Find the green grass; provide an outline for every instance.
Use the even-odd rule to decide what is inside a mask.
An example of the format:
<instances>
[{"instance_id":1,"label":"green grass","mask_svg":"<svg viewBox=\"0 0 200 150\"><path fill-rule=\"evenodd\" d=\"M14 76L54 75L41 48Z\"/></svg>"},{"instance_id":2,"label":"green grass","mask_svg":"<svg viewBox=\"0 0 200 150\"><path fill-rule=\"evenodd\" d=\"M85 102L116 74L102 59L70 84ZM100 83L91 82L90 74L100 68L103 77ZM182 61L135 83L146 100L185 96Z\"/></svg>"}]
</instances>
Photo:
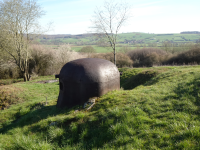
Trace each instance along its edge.
<instances>
[{"instance_id":1,"label":"green grass","mask_svg":"<svg viewBox=\"0 0 200 150\"><path fill-rule=\"evenodd\" d=\"M0 149L93 149L200 149L200 109L200 66L172 66L170 67L134 68L131 69L127 68L118 69L124 73L121 77L121 90L109 92L101 97L90 111L86 111L78 106L70 109L62 109L56 108L56 101L58 94L58 83L41 84L36 82L41 80L54 78L51 76L24 83L16 83L5 86L10 86L21 89L17 96L24 100L17 104L13 104L7 109L0 111ZM44 105L47 96L48 98L48 104ZM78 108L79 112L75 112Z\"/></svg>"}]
</instances>

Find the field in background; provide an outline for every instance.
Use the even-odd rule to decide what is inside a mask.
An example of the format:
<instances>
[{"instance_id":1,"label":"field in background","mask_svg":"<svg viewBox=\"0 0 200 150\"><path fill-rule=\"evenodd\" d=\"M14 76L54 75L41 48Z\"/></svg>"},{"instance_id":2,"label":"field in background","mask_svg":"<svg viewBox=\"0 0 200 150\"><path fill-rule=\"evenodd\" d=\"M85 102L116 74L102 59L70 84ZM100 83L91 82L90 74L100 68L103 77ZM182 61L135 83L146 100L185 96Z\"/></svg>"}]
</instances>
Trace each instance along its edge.
<instances>
[{"instance_id":1,"label":"field in background","mask_svg":"<svg viewBox=\"0 0 200 150\"><path fill-rule=\"evenodd\" d=\"M192 42L190 41L196 42L200 37L200 35L198 34L172 34L174 33L170 34L155 34L139 33L124 33L119 35L119 40L117 41L122 42L128 40L144 40L144 43L148 43L161 42L167 41L180 42Z\"/></svg>"},{"instance_id":2,"label":"field in background","mask_svg":"<svg viewBox=\"0 0 200 150\"><path fill-rule=\"evenodd\" d=\"M111 48L109 47L100 47L96 45L92 45L92 46L96 51L96 53L104 53L113 52ZM85 46L72 46L72 50L73 50L77 52L83 47L88 45L83 45ZM121 47L116 47L116 50L119 51Z\"/></svg>"},{"instance_id":3,"label":"field in background","mask_svg":"<svg viewBox=\"0 0 200 150\"><path fill-rule=\"evenodd\" d=\"M154 46L150 47L142 45L135 46L124 44L118 44L116 47L116 51L118 52L122 52L124 51L120 51L125 47L128 48L132 50L136 49L140 48L138 49L147 48L154 48L163 49L165 52L166 50L170 52L174 50L175 53L186 51L191 49L192 47L192 46L190 47L184 46L170 47L170 46L166 48L164 47L157 47L159 46L153 47ZM97 45L91 45L96 51L96 53L106 53L113 52L113 50L109 47L101 47ZM89 46L87 45L78 46L74 45L71 45L71 49L76 52L79 52L81 48L86 47L84 46ZM42 45L48 48L57 49L59 48L59 45Z\"/></svg>"},{"instance_id":4,"label":"field in background","mask_svg":"<svg viewBox=\"0 0 200 150\"><path fill-rule=\"evenodd\" d=\"M112 52L112 49L109 47L100 47L96 45L91 45L96 51L98 53L105 53ZM74 45L71 45L71 49L76 52L80 51L80 49L86 46L89 46L87 45L78 46ZM59 45L42 45L48 48L57 49L59 48ZM123 47L119 46L121 47L116 47L117 52L118 51ZM128 47L134 49L138 47Z\"/></svg>"},{"instance_id":5,"label":"field in background","mask_svg":"<svg viewBox=\"0 0 200 150\"><path fill-rule=\"evenodd\" d=\"M123 74L121 77L121 90L110 92L101 97L89 112L78 106L70 109L60 109L56 108L56 102L59 90L58 82L42 84L37 82L43 80L54 79L55 76L39 77L27 83L22 82L9 85L3 86L7 93L14 94L10 97L17 97L18 101L14 103L4 110L0 110L0 149L93 149L188 149L200 149L200 126L199 110L200 104L199 100L200 87L200 66L167 66L165 67L137 68L125 68L119 69ZM16 94L11 92L17 90Z\"/></svg>"},{"instance_id":6,"label":"field in background","mask_svg":"<svg viewBox=\"0 0 200 150\"><path fill-rule=\"evenodd\" d=\"M163 49L166 49L166 47L174 47L174 49L179 49L176 51L180 52L180 51L185 51L184 45L182 44L190 44L198 42L200 38L200 34L158 34L138 33L121 33L123 34L119 34L117 42L117 50L120 50L122 46L123 47L128 47L133 49L137 48L150 47L155 47ZM36 40L41 44L55 49L57 49L59 45L65 44L69 44L68 43L72 46L72 50L77 51L79 51L82 47L90 45L94 47L96 49L97 53L106 53L111 51L108 47L104 47L100 46L101 42L98 40L101 39L96 37L91 34L83 34L79 35L65 35L43 36ZM182 50L181 49L183 46Z\"/></svg>"},{"instance_id":7,"label":"field in background","mask_svg":"<svg viewBox=\"0 0 200 150\"><path fill-rule=\"evenodd\" d=\"M163 42L168 41L175 43L182 43L195 42L200 39L200 34L157 34L139 33L122 33L118 35L118 41L116 42L123 44L131 44L134 40L135 42L135 44L143 44L154 43L158 43L158 44ZM55 43L59 44L63 43L76 44L91 44L89 45L95 44L93 43L99 39L99 38L94 36L91 34L82 34L80 35L72 35L68 36L56 35L52 36L52 37L47 35L46 37L41 37L38 41L43 44L48 43L48 42L53 44L54 45Z\"/></svg>"}]
</instances>

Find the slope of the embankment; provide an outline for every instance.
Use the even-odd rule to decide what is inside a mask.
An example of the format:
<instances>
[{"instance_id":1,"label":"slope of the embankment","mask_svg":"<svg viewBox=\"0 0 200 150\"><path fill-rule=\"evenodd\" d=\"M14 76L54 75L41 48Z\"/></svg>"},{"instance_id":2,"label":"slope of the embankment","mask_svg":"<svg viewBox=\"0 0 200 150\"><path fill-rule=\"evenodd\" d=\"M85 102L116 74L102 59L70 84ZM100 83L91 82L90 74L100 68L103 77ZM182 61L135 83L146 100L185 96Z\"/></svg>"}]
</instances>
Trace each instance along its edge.
<instances>
[{"instance_id":1,"label":"slope of the embankment","mask_svg":"<svg viewBox=\"0 0 200 150\"><path fill-rule=\"evenodd\" d=\"M69 109L59 109L55 107L58 94L58 83L48 83L44 84L31 81L26 83L20 82L8 86L7 91L10 86L21 89L16 95L20 100L19 103L14 103L4 110L0 110L0 149L93 149L183 149L200 149L200 94L200 66L162 66L164 67L140 68L126 68L118 69L124 73L121 77L121 90L110 92L99 98L99 99L91 110L87 111L81 107L76 107Z\"/></svg>"}]
</instances>

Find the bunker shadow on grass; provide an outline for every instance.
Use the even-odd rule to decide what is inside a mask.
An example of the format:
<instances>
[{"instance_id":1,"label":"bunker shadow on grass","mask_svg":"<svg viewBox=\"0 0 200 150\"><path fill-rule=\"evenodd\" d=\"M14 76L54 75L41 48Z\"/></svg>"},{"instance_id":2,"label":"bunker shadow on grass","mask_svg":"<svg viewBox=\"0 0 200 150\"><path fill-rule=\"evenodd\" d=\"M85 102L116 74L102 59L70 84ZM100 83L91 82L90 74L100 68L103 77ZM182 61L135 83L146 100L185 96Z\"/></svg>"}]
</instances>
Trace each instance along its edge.
<instances>
[{"instance_id":1,"label":"bunker shadow on grass","mask_svg":"<svg viewBox=\"0 0 200 150\"><path fill-rule=\"evenodd\" d=\"M99 118L96 120L90 120L90 117L78 118L75 113L75 115L71 118L67 119L62 120L64 121L59 122L59 119L55 121L56 125L51 126L49 122L48 125L41 125L39 122L50 117L52 117L61 114L65 114L67 115L71 113L72 109L74 110L74 108L70 109L60 109L55 107L57 106L40 106L38 105L34 108L28 113L22 116L19 116L17 120L14 121L10 124L6 126L5 125L3 129L0 129L0 133L5 134L6 134L11 130L15 129L16 128L22 128L26 126L28 127L28 131L27 129L23 131L21 131L25 134L29 134L34 133L34 134L45 133L49 140L50 138L48 133L51 129L54 133L54 130L62 128L64 130L63 134L58 136L50 141L51 142L56 142L59 146L60 147L64 145L70 145L72 146L80 143L80 140L84 141L80 146L81 148L88 149L95 148L93 147L99 148L103 146L104 144L113 140L114 140L116 135L110 129L110 123L112 122L113 126L120 122L120 118L112 114L100 115L102 114L96 113L94 114L96 118ZM84 113L84 111L81 112Z\"/></svg>"},{"instance_id":2,"label":"bunker shadow on grass","mask_svg":"<svg viewBox=\"0 0 200 150\"><path fill-rule=\"evenodd\" d=\"M69 109L62 109L56 108L56 106L55 105L51 106L46 106L37 103L37 104L34 105L36 106L32 106L29 112L24 115L20 115L20 112L18 112L15 114L15 118L17 118L9 124L7 125L3 125L3 128L0 129L0 133L5 133L9 131L9 130L14 128L21 127L19 128L26 126L26 125L30 125L38 122L51 116L53 116L57 115L61 113L67 113L71 110Z\"/></svg>"},{"instance_id":3,"label":"bunker shadow on grass","mask_svg":"<svg viewBox=\"0 0 200 150\"><path fill-rule=\"evenodd\" d=\"M125 90L129 90L133 89L138 86L143 85L151 85L156 83L158 81L154 80L150 80L153 78L157 76L158 72L154 71L145 71L143 72L142 72L133 76L128 79L123 83L122 82L121 87Z\"/></svg>"}]
</instances>

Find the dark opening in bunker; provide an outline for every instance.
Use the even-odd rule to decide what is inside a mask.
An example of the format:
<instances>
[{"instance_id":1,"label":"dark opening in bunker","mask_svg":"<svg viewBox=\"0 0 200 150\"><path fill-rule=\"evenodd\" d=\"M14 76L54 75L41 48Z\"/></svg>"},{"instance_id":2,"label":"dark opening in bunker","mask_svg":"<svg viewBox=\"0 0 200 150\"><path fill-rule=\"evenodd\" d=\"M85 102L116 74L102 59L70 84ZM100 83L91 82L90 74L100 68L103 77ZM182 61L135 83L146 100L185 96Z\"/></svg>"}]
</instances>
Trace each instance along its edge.
<instances>
[{"instance_id":1,"label":"dark opening in bunker","mask_svg":"<svg viewBox=\"0 0 200 150\"><path fill-rule=\"evenodd\" d=\"M59 85L60 85L60 90L64 91L63 90L63 85L61 81Z\"/></svg>"}]
</instances>

